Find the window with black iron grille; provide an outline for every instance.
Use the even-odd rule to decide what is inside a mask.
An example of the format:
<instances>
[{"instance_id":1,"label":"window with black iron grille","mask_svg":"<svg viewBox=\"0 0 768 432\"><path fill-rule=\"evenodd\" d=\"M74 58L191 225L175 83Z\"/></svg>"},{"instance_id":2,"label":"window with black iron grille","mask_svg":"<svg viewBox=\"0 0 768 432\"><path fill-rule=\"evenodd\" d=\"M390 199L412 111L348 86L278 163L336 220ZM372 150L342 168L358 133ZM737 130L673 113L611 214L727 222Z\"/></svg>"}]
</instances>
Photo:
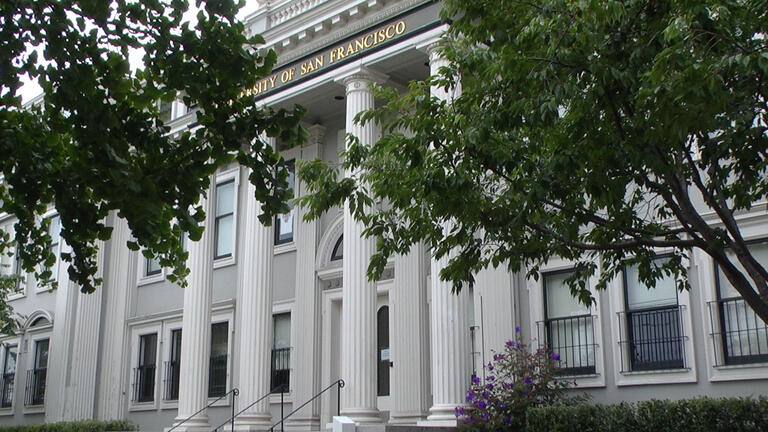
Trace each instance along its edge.
<instances>
[{"instance_id":1,"label":"window with black iron grille","mask_svg":"<svg viewBox=\"0 0 768 432\"><path fill-rule=\"evenodd\" d=\"M44 404L49 346L49 339L42 339L35 342L35 354L33 365L33 369L27 370L27 376L25 396L25 405L28 406L40 405Z\"/></svg>"},{"instance_id":2,"label":"window with black iron grille","mask_svg":"<svg viewBox=\"0 0 768 432\"><path fill-rule=\"evenodd\" d=\"M716 366L727 365L733 365L768 362L768 327L765 323L744 300L716 265L715 269L716 277L717 300L709 303L710 320L713 331L712 336L714 340ZM763 240L759 243L752 243L748 245L753 257L764 266L768 265L768 244ZM740 271L746 272L730 250L728 256Z\"/></svg>"},{"instance_id":3,"label":"window with black iron grille","mask_svg":"<svg viewBox=\"0 0 768 432\"><path fill-rule=\"evenodd\" d=\"M388 306L382 306L377 313L377 350L378 354L377 369L377 396L386 396L390 395L390 372L389 327L389 310Z\"/></svg>"},{"instance_id":4,"label":"window with black iron grille","mask_svg":"<svg viewBox=\"0 0 768 432\"><path fill-rule=\"evenodd\" d=\"M293 241L293 236L294 232L293 225L293 213L294 215L293 203L289 202L290 211L286 213L275 217L275 237L274 241L276 245L286 243ZM295 170L294 161L292 160L285 163L289 173L288 178L288 187L295 191Z\"/></svg>"},{"instance_id":5,"label":"window with black iron grille","mask_svg":"<svg viewBox=\"0 0 768 432\"><path fill-rule=\"evenodd\" d=\"M276 391L281 390L285 392L289 391L290 387L290 356L291 352L290 343L290 337L291 317L288 312L283 314L278 314L273 316L274 328L274 337L271 362L271 379L270 385L271 391Z\"/></svg>"},{"instance_id":6,"label":"window with black iron grille","mask_svg":"<svg viewBox=\"0 0 768 432\"><path fill-rule=\"evenodd\" d=\"M157 336L156 332L151 334L141 335L139 341L139 351L138 366L134 369L133 392L133 400L136 402L149 402L154 401L156 362Z\"/></svg>"},{"instance_id":7,"label":"window with black iron grille","mask_svg":"<svg viewBox=\"0 0 768 432\"><path fill-rule=\"evenodd\" d=\"M543 274L545 317L543 322L538 323L539 341L545 340L547 347L559 361L561 369L560 373L564 375L584 375L596 373L595 362L595 356L596 344L594 334L593 317L590 313L590 309L581 303L571 295L566 279L571 275L571 271L557 271Z\"/></svg>"},{"instance_id":8,"label":"window with black iron grille","mask_svg":"<svg viewBox=\"0 0 768 432\"><path fill-rule=\"evenodd\" d=\"M7 345L5 349L3 364L2 389L2 394L0 398L0 407L10 407L13 405L14 393L14 387L18 349L16 345Z\"/></svg>"},{"instance_id":9,"label":"window with black iron grille","mask_svg":"<svg viewBox=\"0 0 768 432\"><path fill-rule=\"evenodd\" d=\"M180 329L175 329L171 331L171 342L169 360L165 362L165 383L164 400L178 400L179 391L180 367L181 338L182 334Z\"/></svg>"},{"instance_id":10,"label":"window with black iron grille","mask_svg":"<svg viewBox=\"0 0 768 432\"><path fill-rule=\"evenodd\" d=\"M228 336L228 322L212 323L211 330L211 354L209 364L209 388L208 397L218 397L226 394L227 390Z\"/></svg>"},{"instance_id":11,"label":"window with black iron grille","mask_svg":"<svg viewBox=\"0 0 768 432\"><path fill-rule=\"evenodd\" d=\"M623 273L625 308L624 312L619 312L620 345L622 358L621 372L661 370L666 369L681 369L685 367L684 345L685 337L683 330L681 316L682 306L679 305L674 274L665 275L651 287L640 281L637 265L626 266ZM658 258L653 264L662 265L667 258Z\"/></svg>"}]
</instances>

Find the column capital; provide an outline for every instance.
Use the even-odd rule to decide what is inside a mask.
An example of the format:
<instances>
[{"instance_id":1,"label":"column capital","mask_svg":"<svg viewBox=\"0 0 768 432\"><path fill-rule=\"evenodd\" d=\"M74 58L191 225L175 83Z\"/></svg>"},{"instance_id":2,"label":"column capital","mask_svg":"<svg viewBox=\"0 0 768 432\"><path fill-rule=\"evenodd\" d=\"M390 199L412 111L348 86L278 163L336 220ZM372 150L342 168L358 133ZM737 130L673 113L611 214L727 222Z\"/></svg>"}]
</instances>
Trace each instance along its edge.
<instances>
[{"instance_id":1,"label":"column capital","mask_svg":"<svg viewBox=\"0 0 768 432\"><path fill-rule=\"evenodd\" d=\"M348 71L340 75L334 79L337 82L342 84L346 87L347 93L357 90L366 90L369 82L374 82L381 84L385 83L388 79L388 75L377 72L365 67L360 67Z\"/></svg>"}]
</instances>

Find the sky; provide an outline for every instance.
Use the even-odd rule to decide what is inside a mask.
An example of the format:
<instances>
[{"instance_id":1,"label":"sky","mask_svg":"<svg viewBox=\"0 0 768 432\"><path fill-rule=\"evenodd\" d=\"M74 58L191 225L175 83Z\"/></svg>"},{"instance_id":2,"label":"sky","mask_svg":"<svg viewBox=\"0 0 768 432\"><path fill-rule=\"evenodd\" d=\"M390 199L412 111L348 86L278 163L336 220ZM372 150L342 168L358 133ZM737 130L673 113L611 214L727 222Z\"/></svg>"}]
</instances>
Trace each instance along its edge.
<instances>
[{"instance_id":1,"label":"sky","mask_svg":"<svg viewBox=\"0 0 768 432\"><path fill-rule=\"evenodd\" d=\"M18 90L17 95L21 95L23 103L24 103L42 93L42 89L38 84L36 80L31 80L26 74L22 79L24 85ZM255 0L248 0L245 5L238 14L238 17L242 20L257 9L259 6L259 2ZM138 50L131 50L129 57L129 61L133 70L134 70L142 65L142 52ZM194 9L190 9L190 11L186 14L190 20L194 19L196 14Z\"/></svg>"}]
</instances>

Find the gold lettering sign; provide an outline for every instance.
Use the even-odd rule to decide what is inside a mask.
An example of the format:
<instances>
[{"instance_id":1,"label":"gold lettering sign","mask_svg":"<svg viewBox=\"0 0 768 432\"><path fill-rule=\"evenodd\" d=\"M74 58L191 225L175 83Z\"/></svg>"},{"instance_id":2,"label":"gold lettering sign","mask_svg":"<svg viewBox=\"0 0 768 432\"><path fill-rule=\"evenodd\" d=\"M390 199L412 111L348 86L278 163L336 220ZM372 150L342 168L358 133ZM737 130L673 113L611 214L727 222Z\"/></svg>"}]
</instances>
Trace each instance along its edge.
<instances>
[{"instance_id":1,"label":"gold lettering sign","mask_svg":"<svg viewBox=\"0 0 768 432\"><path fill-rule=\"evenodd\" d=\"M333 47L315 56L282 69L260 80L253 86L244 90L240 96L257 96L300 78L310 75L339 62L401 36L406 33L406 24L405 20L399 20L368 32L352 40Z\"/></svg>"}]
</instances>

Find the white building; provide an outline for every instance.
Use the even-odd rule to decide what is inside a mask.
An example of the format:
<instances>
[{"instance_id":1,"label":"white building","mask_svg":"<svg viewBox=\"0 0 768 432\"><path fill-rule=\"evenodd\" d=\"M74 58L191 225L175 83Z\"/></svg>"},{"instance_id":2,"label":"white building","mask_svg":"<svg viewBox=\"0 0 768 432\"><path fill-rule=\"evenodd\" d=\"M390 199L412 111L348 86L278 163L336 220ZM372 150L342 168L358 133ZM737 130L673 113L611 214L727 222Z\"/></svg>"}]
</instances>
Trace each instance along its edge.
<instances>
[{"instance_id":1,"label":"white building","mask_svg":"<svg viewBox=\"0 0 768 432\"><path fill-rule=\"evenodd\" d=\"M100 261L104 287L92 295L81 294L61 265L54 269L60 287L52 293L28 276L10 302L25 322L18 335L2 337L1 364L0 425L90 418L129 419L145 430L162 430L191 415L222 394L227 396L176 430L210 430L248 406L234 421L238 430L263 430L280 420L282 396L286 414L330 386L329 390L287 419L286 430L323 430L337 412L337 379L346 382L340 394L341 412L360 423L444 425L454 422L454 407L462 403L472 374L484 375L483 367L520 326L527 342L548 344L561 354L567 372L598 402L660 398L755 395L768 393L768 329L730 288L708 256L696 251L689 264L691 292L676 293L673 281L661 281L652 292L637 285L630 269L605 292L595 293L597 304L589 310L572 299L562 284L569 262L551 262L537 281L499 269L482 271L475 286L454 297L448 285L434 278L444 262L434 261L423 247L391 260L381 280L369 283L364 272L375 245L360 236L361 227L340 209L312 222L303 222L301 208L277 219L274 227L264 227L255 219L259 210L244 169L234 164L221 170L212 181L206 234L200 242L190 244L190 286L184 290L164 280L165 270L124 246L130 235L126 223L112 215L113 237L101 247ZM323 159L336 162L347 131L371 143L379 134L374 125L355 126L353 116L375 104L367 84L373 81L404 90L410 80L424 78L442 62L433 50L444 26L438 19L439 3L417 0L280 0L261 7L248 20L248 31L262 34L279 55L280 66L252 89L266 105L308 107L305 123L311 138L301 148L280 148L286 160ZM741 218L744 233L768 264L768 217L758 213ZM191 127L194 117L180 102L167 107L173 132ZM12 231L13 217L1 216L0 228ZM284 385L286 394L275 393L248 407L251 403ZM3 257L9 271L19 271L12 258ZM68 246L57 241L55 248L62 253ZM304 185L296 183L296 194L304 194ZM234 401L228 391L240 390Z\"/></svg>"}]
</instances>

